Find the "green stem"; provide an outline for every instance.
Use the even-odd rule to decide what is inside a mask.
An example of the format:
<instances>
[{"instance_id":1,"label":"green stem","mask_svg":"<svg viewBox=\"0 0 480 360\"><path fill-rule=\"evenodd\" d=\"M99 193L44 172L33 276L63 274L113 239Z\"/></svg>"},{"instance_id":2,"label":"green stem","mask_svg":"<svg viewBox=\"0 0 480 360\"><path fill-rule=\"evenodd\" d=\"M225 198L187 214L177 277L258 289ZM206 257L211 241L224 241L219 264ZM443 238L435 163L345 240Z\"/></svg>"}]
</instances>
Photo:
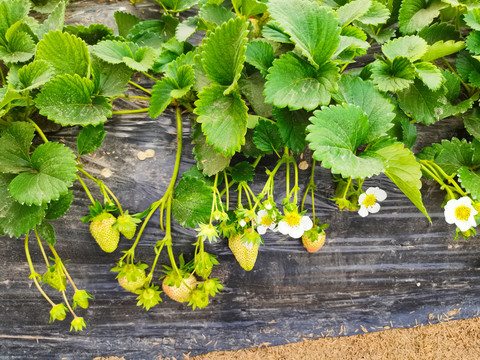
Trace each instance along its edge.
<instances>
[{"instance_id":1,"label":"green stem","mask_svg":"<svg viewBox=\"0 0 480 360\"><path fill-rule=\"evenodd\" d=\"M247 198L249 205L250 209L252 209L252 203L250 195L248 190L249 190L248 186L245 182L241 182L241 184L245 192L245 194Z\"/></svg>"},{"instance_id":2,"label":"green stem","mask_svg":"<svg viewBox=\"0 0 480 360\"><path fill-rule=\"evenodd\" d=\"M295 190L294 197L294 203L295 205L297 204L298 188L299 190L298 183L298 167L295 160L293 159L294 168L295 172L295 183L294 192Z\"/></svg>"},{"instance_id":3,"label":"green stem","mask_svg":"<svg viewBox=\"0 0 480 360\"><path fill-rule=\"evenodd\" d=\"M235 1L232 1L232 6L233 4L234 11L237 16L241 16L241 14L240 14L236 5Z\"/></svg>"},{"instance_id":4,"label":"green stem","mask_svg":"<svg viewBox=\"0 0 480 360\"><path fill-rule=\"evenodd\" d=\"M116 111L112 111L112 113L113 115L124 114L141 113L148 112L150 108L151 107L146 107L148 108L138 109L130 110Z\"/></svg>"},{"instance_id":5,"label":"green stem","mask_svg":"<svg viewBox=\"0 0 480 360\"><path fill-rule=\"evenodd\" d=\"M49 142L48 141L48 140L43 132L40 128L34 121L29 118L27 118L27 121L31 123L35 128L38 133L44 142L45 143Z\"/></svg>"},{"instance_id":6,"label":"green stem","mask_svg":"<svg viewBox=\"0 0 480 360\"><path fill-rule=\"evenodd\" d=\"M166 15L167 14L168 16L169 12L167 8L166 8L162 1L158 1L158 2L162 7Z\"/></svg>"},{"instance_id":7,"label":"green stem","mask_svg":"<svg viewBox=\"0 0 480 360\"><path fill-rule=\"evenodd\" d=\"M225 185L226 199L226 206L227 212L229 209L229 187L228 178L227 174L225 170L223 170L224 176ZM220 198L222 197L222 193L220 193Z\"/></svg>"},{"instance_id":8,"label":"green stem","mask_svg":"<svg viewBox=\"0 0 480 360\"><path fill-rule=\"evenodd\" d=\"M155 81L156 82L160 80L156 78L146 72L144 72L142 71L141 73L151 79Z\"/></svg>"},{"instance_id":9,"label":"green stem","mask_svg":"<svg viewBox=\"0 0 480 360\"><path fill-rule=\"evenodd\" d=\"M132 81L129 81L128 83L134 86L148 94L151 95L151 91L150 91L146 89L140 85Z\"/></svg>"},{"instance_id":10,"label":"green stem","mask_svg":"<svg viewBox=\"0 0 480 360\"><path fill-rule=\"evenodd\" d=\"M69 310L74 317L75 318L77 318L77 316L71 307L66 296L66 295L65 291L62 291L62 294L65 302Z\"/></svg>"},{"instance_id":11,"label":"green stem","mask_svg":"<svg viewBox=\"0 0 480 360\"><path fill-rule=\"evenodd\" d=\"M0 66L0 77L2 84L2 85L4 88L6 83L5 78L3 72Z\"/></svg>"},{"instance_id":12,"label":"green stem","mask_svg":"<svg viewBox=\"0 0 480 360\"><path fill-rule=\"evenodd\" d=\"M214 184L212 188L213 193L212 200L212 204L210 218L209 224L211 225L212 223L213 215L216 203L216 193L217 193L216 189L218 178L218 173L215 175Z\"/></svg>"},{"instance_id":13,"label":"green stem","mask_svg":"<svg viewBox=\"0 0 480 360\"><path fill-rule=\"evenodd\" d=\"M36 226L34 230L36 237L37 241L43 256L47 267L51 266L50 265L48 258L46 254L40 238Z\"/></svg>"},{"instance_id":14,"label":"green stem","mask_svg":"<svg viewBox=\"0 0 480 360\"><path fill-rule=\"evenodd\" d=\"M289 156L286 156L286 197L288 201L290 197L290 160ZM287 155L289 151L288 148L288 147L285 147L284 154L284 158L286 153Z\"/></svg>"},{"instance_id":15,"label":"green stem","mask_svg":"<svg viewBox=\"0 0 480 360\"><path fill-rule=\"evenodd\" d=\"M67 270L61 259L58 254L54 248L51 244L48 244L50 249L54 255L55 258L58 259L62 266L64 272L67 278L70 282L75 292L78 291L78 290L73 280Z\"/></svg>"},{"instance_id":16,"label":"green stem","mask_svg":"<svg viewBox=\"0 0 480 360\"><path fill-rule=\"evenodd\" d=\"M420 164L423 171L424 171L433 178L436 182L440 184L441 188L441 189L445 189L451 198L454 198L454 195L452 191L438 176L438 174L436 174L429 168L428 164L424 163L421 162Z\"/></svg>"},{"instance_id":17,"label":"green stem","mask_svg":"<svg viewBox=\"0 0 480 360\"><path fill-rule=\"evenodd\" d=\"M352 180L351 176L350 178L349 176L347 183L344 193L342 198L345 199L346 199L347 194L351 184Z\"/></svg>"},{"instance_id":18,"label":"green stem","mask_svg":"<svg viewBox=\"0 0 480 360\"><path fill-rule=\"evenodd\" d=\"M31 274L31 276L30 276L33 280L38 290L43 296L50 304L54 308L55 304L48 296L43 290L39 284L36 276L38 275L35 271L31 258L29 250L28 243L29 234L25 234L25 244L24 246L27 260Z\"/></svg>"},{"instance_id":19,"label":"green stem","mask_svg":"<svg viewBox=\"0 0 480 360\"><path fill-rule=\"evenodd\" d=\"M315 158L312 163L312 167L310 179L301 202L301 212L305 211L304 210L304 204L306 200L307 195L310 189L312 190L312 207L314 207L314 203L313 190L315 189L314 180L314 175L316 163L316 162Z\"/></svg>"},{"instance_id":20,"label":"green stem","mask_svg":"<svg viewBox=\"0 0 480 360\"><path fill-rule=\"evenodd\" d=\"M438 173L444 177L450 184L452 184L458 193L463 196L467 196L467 194L458 184L454 179L455 175L456 174L449 175L437 164L435 162L431 161L430 163L429 161L430 167L431 166L436 169Z\"/></svg>"},{"instance_id":21,"label":"green stem","mask_svg":"<svg viewBox=\"0 0 480 360\"><path fill-rule=\"evenodd\" d=\"M314 190L315 189L311 188L312 207L312 210L313 222L315 225L315 205Z\"/></svg>"},{"instance_id":22,"label":"green stem","mask_svg":"<svg viewBox=\"0 0 480 360\"><path fill-rule=\"evenodd\" d=\"M81 184L83 186L84 190L89 198L93 205L95 205L95 201L88 188L84 181L81 178L78 174L76 175L78 180Z\"/></svg>"},{"instance_id":23,"label":"green stem","mask_svg":"<svg viewBox=\"0 0 480 360\"><path fill-rule=\"evenodd\" d=\"M470 86L463 81L463 80L453 68L445 57L442 57L442 59L451 72L458 78L460 82L464 87L467 91L470 97L472 94L472 90Z\"/></svg>"},{"instance_id":24,"label":"green stem","mask_svg":"<svg viewBox=\"0 0 480 360\"><path fill-rule=\"evenodd\" d=\"M166 239L162 240L160 248L158 249L159 250L155 249L156 255L153 263L151 269L147 278L151 279L153 275L153 273L157 263L162 250L165 244L165 240Z\"/></svg>"},{"instance_id":25,"label":"green stem","mask_svg":"<svg viewBox=\"0 0 480 360\"><path fill-rule=\"evenodd\" d=\"M167 201L166 218L166 230L167 248L168 254L172 268L176 271L179 276L181 274L180 273L175 260L172 247L171 226L171 198L172 200L171 196Z\"/></svg>"},{"instance_id":26,"label":"green stem","mask_svg":"<svg viewBox=\"0 0 480 360\"><path fill-rule=\"evenodd\" d=\"M114 97L114 99L121 98L128 99L126 100L131 99L146 100L150 100L151 98L152 97L138 96L123 95L119 95L119 96Z\"/></svg>"}]
</instances>

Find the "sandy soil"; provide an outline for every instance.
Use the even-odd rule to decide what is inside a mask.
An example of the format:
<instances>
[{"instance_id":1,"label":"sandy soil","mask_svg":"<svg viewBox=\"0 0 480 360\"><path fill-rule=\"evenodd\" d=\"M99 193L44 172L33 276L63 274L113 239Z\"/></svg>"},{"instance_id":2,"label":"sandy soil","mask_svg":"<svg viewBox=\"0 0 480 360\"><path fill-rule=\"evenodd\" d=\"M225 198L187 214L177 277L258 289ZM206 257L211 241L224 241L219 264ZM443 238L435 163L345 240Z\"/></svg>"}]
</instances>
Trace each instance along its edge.
<instances>
[{"instance_id":1,"label":"sandy soil","mask_svg":"<svg viewBox=\"0 0 480 360\"><path fill-rule=\"evenodd\" d=\"M195 357L186 357L182 359L159 355L156 360L317 360L336 359L347 360L351 359L380 360L431 360L476 360L480 359L480 317L475 319L451 321L429 326L421 326L408 329L397 329L346 337L317 339L287 345L227 352L215 352ZM93 360L130 360L126 358L108 357L110 358L96 358Z\"/></svg>"}]
</instances>

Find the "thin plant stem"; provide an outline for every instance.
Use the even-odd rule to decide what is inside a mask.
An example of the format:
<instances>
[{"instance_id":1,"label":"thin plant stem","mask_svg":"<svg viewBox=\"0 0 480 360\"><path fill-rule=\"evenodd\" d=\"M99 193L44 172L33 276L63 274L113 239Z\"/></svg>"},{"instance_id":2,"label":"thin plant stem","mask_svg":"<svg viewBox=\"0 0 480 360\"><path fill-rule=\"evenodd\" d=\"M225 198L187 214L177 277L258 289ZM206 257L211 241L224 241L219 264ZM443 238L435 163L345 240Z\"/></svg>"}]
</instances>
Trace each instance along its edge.
<instances>
[{"instance_id":1,"label":"thin plant stem","mask_svg":"<svg viewBox=\"0 0 480 360\"><path fill-rule=\"evenodd\" d=\"M229 187L228 178L227 174L225 170L223 170L224 176L225 185L226 195L226 206L227 212L229 209ZM219 194L221 199L222 194L220 193Z\"/></svg>"},{"instance_id":2,"label":"thin plant stem","mask_svg":"<svg viewBox=\"0 0 480 360\"><path fill-rule=\"evenodd\" d=\"M51 266L50 265L48 258L46 254L40 238L36 226L34 230L38 244L43 256L47 267Z\"/></svg>"},{"instance_id":3,"label":"thin plant stem","mask_svg":"<svg viewBox=\"0 0 480 360\"><path fill-rule=\"evenodd\" d=\"M25 244L24 246L27 260L31 274L31 276L30 276L33 280L38 290L42 295L50 304L53 307L55 307L55 304L48 296L43 290L39 284L37 278L37 274L35 271L31 258L29 250L28 243L29 234L25 234Z\"/></svg>"},{"instance_id":4,"label":"thin plant stem","mask_svg":"<svg viewBox=\"0 0 480 360\"><path fill-rule=\"evenodd\" d=\"M295 160L292 161L294 165L295 175L294 198L294 202L295 206L297 204L298 188L298 167Z\"/></svg>"},{"instance_id":5,"label":"thin plant stem","mask_svg":"<svg viewBox=\"0 0 480 360\"><path fill-rule=\"evenodd\" d=\"M150 91L146 89L140 85L132 81L129 81L128 83L134 86L148 94L151 95L151 91Z\"/></svg>"},{"instance_id":6,"label":"thin plant stem","mask_svg":"<svg viewBox=\"0 0 480 360\"><path fill-rule=\"evenodd\" d=\"M81 184L83 186L84 190L89 198L93 205L95 205L95 201L88 188L84 181L81 178L78 174L76 175L78 180Z\"/></svg>"},{"instance_id":7,"label":"thin plant stem","mask_svg":"<svg viewBox=\"0 0 480 360\"><path fill-rule=\"evenodd\" d=\"M62 291L62 294L65 302L69 310L74 317L75 318L77 318L77 316L71 307L68 300L66 296L66 292L64 291Z\"/></svg>"},{"instance_id":8,"label":"thin plant stem","mask_svg":"<svg viewBox=\"0 0 480 360\"><path fill-rule=\"evenodd\" d=\"M148 278L151 278L153 275L153 273L157 263L162 250L165 244L165 240L166 239L162 240L162 245L161 243L160 249L156 250L158 249L154 250L156 251L156 255L150 271Z\"/></svg>"},{"instance_id":9,"label":"thin plant stem","mask_svg":"<svg viewBox=\"0 0 480 360\"><path fill-rule=\"evenodd\" d=\"M289 201L290 195L290 160L287 156L286 161L286 196ZM287 152L289 151L287 147L285 147L284 154L284 155L289 153Z\"/></svg>"},{"instance_id":10,"label":"thin plant stem","mask_svg":"<svg viewBox=\"0 0 480 360\"><path fill-rule=\"evenodd\" d=\"M454 179L454 175L448 175L439 165L434 162L429 162L430 166L436 169L438 173L444 177L450 184L452 184L458 193L463 196L467 196L467 194L458 184Z\"/></svg>"},{"instance_id":11,"label":"thin plant stem","mask_svg":"<svg viewBox=\"0 0 480 360\"><path fill-rule=\"evenodd\" d=\"M49 142L48 141L48 140L43 132L40 128L34 121L29 118L27 118L27 121L31 123L35 128L38 133L44 142L45 143Z\"/></svg>"},{"instance_id":12,"label":"thin plant stem","mask_svg":"<svg viewBox=\"0 0 480 360\"><path fill-rule=\"evenodd\" d=\"M141 113L148 112L150 108L151 107L146 107L148 108L138 109L128 110L116 111L112 111L112 114L115 115L124 114Z\"/></svg>"}]
</instances>

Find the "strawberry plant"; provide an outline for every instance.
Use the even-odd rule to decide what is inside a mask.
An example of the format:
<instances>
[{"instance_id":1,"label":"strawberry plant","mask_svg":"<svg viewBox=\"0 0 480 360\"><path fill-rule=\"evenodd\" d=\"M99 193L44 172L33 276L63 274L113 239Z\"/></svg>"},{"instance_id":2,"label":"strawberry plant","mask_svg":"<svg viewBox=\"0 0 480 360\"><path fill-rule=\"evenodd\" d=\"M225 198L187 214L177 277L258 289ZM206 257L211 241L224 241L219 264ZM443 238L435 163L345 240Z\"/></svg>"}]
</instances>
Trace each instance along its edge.
<instances>
[{"instance_id":1,"label":"strawberry plant","mask_svg":"<svg viewBox=\"0 0 480 360\"><path fill-rule=\"evenodd\" d=\"M64 26L66 1L0 0L0 235L23 239L32 281L51 307L49 321L62 320L72 313L71 329L82 330L87 322L75 312L88 307L92 295L77 286L56 249L55 221L66 213L75 197L71 186L78 181L89 200L82 220L103 252L114 252L124 237L132 242L114 267L119 285L137 296L138 304L148 310L162 302L161 293L194 309L205 307L223 288L219 279L212 277L213 266L222 266L214 254L207 253L205 244L228 239L228 246L242 268L251 271L269 232L301 239L308 253L324 247L327 227L315 213L315 171L320 167L331 171L337 189L330 196L340 211L356 211L363 217L377 213L388 194L377 187L364 188L364 180L382 173L391 180L430 221L421 196L422 180L436 182L446 193L444 204L445 222L456 226L454 239L473 237L480 220L480 120L478 104L480 89L480 6L476 1L358 0L241 0L157 1L162 15L156 19L141 19L127 12L115 12L116 31L101 24ZM176 159L166 192L145 210L125 207L106 183L91 174L83 157L96 151L107 135L103 124L113 116L138 112L156 119L170 106L176 114ZM465 138L446 139L413 152L419 127L428 132L428 126L456 115L463 119ZM147 264L135 251L153 215L159 216L163 237L152 249L153 262ZM172 220L195 231L193 256L186 263L183 256L173 252ZM78 131L76 149L48 139L45 124L52 123ZM186 116L190 119L195 167L179 175ZM115 110L120 100L148 103L147 107L134 110ZM38 273L29 250L35 241L45 264ZM304 189L299 182L299 165L311 166L310 180ZM267 180L259 193L250 187L258 172L266 172ZM285 187L275 186L280 167L286 169ZM155 82L151 89L133 81L140 76ZM159 258L166 251L170 262L161 274ZM206 32L197 46L188 40L197 32ZM62 294L55 297L44 290L45 283ZM179 14L194 7L196 15L185 18ZM143 92L143 96L132 95L129 86ZM312 200L311 209L305 206L308 195ZM259 165L264 157L271 166Z\"/></svg>"}]
</instances>

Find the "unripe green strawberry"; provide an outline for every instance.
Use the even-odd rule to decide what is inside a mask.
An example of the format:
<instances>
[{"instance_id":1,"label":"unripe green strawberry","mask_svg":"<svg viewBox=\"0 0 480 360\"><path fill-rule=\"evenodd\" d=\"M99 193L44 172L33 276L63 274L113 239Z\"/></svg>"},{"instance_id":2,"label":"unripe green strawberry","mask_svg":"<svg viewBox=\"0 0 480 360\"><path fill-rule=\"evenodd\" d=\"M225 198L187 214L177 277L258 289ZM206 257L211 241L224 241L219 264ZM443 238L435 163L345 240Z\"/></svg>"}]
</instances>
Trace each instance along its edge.
<instances>
[{"instance_id":1,"label":"unripe green strawberry","mask_svg":"<svg viewBox=\"0 0 480 360\"><path fill-rule=\"evenodd\" d=\"M135 234L136 230L137 223L141 221L140 220L129 215L127 210L124 214L119 216L116 223L114 227L115 228L123 235L129 240L133 238Z\"/></svg>"},{"instance_id":2,"label":"unripe green strawberry","mask_svg":"<svg viewBox=\"0 0 480 360\"><path fill-rule=\"evenodd\" d=\"M302 242L304 246L309 253L313 253L317 251L324 245L325 241L326 235L324 231L322 231L319 233L315 230L314 232L310 231L304 233L302 237Z\"/></svg>"},{"instance_id":3,"label":"unripe green strawberry","mask_svg":"<svg viewBox=\"0 0 480 360\"><path fill-rule=\"evenodd\" d=\"M240 235L235 235L229 239L229 247L235 257L237 261L244 270L248 271L252 270L255 264L258 254L259 244L251 244L245 243L241 240L242 236Z\"/></svg>"},{"instance_id":4,"label":"unripe green strawberry","mask_svg":"<svg viewBox=\"0 0 480 360\"><path fill-rule=\"evenodd\" d=\"M118 281L121 286L127 290L134 293L137 290L143 287L146 281L146 277L145 270L137 268L134 264L126 265L122 271L122 274L126 273L124 277L118 278Z\"/></svg>"},{"instance_id":5,"label":"unripe green strawberry","mask_svg":"<svg viewBox=\"0 0 480 360\"><path fill-rule=\"evenodd\" d=\"M186 279L185 277L179 286L175 286L175 285L169 277L173 275L167 275L164 279L162 284L162 288L166 295L175 301L180 302L185 302L189 300L192 292L197 286L197 281L194 275L190 274Z\"/></svg>"},{"instance_id":6,"label":"unripe green strawberry","mask_svg":"<svg viewBox=\"0 0 480 360\"><path fill-rule=\"evenodd\" d=\"M110 253L114 251L118 246L120 234L118 230L115 229L111 226L116 222L116 218L110 213L105 212L93 218L90 227L90 231L92 235L99 245L104 252Z\"/></svg>"}]
</instances>

